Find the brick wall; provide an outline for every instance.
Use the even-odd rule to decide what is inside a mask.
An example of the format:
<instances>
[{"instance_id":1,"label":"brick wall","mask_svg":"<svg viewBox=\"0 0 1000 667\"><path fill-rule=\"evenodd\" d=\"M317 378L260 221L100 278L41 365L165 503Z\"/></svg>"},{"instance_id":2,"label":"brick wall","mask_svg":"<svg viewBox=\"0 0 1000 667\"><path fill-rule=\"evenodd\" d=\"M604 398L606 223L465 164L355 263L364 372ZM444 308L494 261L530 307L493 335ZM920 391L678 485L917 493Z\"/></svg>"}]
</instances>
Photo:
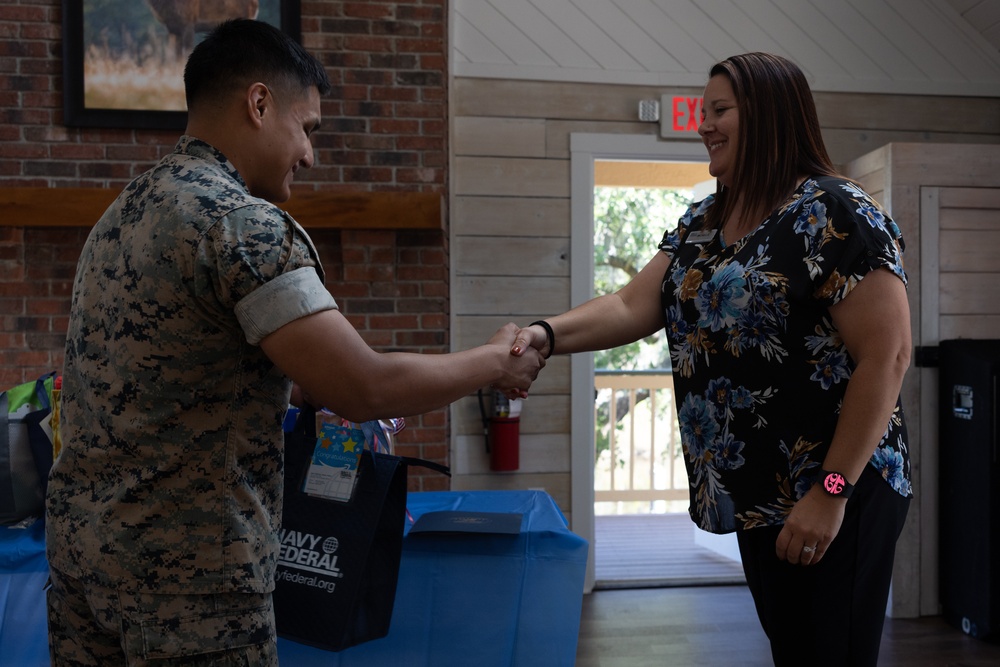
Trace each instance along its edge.
<instances>
[{"instance_id":1,"label":"brick wall","mask_svg":"<svg viewBox=\"0 0 1000 667\"><path fill-rule=\"evenodd\" d=\"M315 138L317 166L297 175L297 189L447 191L446 0L415 0L409 2L301 0L302 41L326 66L335 89L323 102L324 125ZM178 132L128 129L67 128L63 124L62 25L61 0L5 0L0 6L0 188L20 186L120 188L174 146ZM328 286L352 323L376 350L448 351L448 258L445 232L347 231L325 230L312 233L328 273ZM7 387L61 366L69 300L76 259L86 236L87 228L23 228L0 209L0 386ZM404 453L441 461L447 457L447 410L409 419L399 441ZM447 483L440 475L411 480L411 488L443 488Z\"/></svg>"}]
</instances>

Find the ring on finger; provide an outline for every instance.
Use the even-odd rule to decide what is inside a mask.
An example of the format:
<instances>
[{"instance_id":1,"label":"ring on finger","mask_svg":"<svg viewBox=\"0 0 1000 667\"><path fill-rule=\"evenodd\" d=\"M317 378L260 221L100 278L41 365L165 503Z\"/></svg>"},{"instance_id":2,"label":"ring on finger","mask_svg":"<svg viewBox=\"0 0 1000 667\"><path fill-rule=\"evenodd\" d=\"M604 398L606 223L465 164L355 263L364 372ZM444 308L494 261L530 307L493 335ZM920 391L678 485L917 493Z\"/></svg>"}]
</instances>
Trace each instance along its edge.
<instances>
[{"instance_id":1,"label":"ring on finger","mask_svg":"<svg viewBox=\"0 0 1000 667\"><path fill-rule=\"evenodd\" d=\"M816 547L814 546L803 546L801 550L805 553L812 553L816 551Z\"/></svg>"}]
</instances>

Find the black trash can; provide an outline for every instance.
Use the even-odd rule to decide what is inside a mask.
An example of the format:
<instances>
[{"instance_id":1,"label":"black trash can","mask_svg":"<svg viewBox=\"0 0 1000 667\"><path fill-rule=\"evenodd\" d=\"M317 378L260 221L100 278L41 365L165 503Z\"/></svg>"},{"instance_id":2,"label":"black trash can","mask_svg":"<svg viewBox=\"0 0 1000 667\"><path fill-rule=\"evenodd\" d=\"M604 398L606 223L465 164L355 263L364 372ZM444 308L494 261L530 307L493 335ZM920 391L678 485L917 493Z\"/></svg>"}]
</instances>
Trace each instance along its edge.
<instances>
[{"instance_id":1,"label":"black trash can","mask_svg":"<svg viewBox=\"0 0 1000 667\"><path fill-rule=\"evenodd\" d=\"M998 382L1000 378L1000 340L955 339L941 342L939 359L940 381L939 479L940 599L945 619L971 636L995 642L1000 641L1000 457Z\"/></svg>"}]
</instances>

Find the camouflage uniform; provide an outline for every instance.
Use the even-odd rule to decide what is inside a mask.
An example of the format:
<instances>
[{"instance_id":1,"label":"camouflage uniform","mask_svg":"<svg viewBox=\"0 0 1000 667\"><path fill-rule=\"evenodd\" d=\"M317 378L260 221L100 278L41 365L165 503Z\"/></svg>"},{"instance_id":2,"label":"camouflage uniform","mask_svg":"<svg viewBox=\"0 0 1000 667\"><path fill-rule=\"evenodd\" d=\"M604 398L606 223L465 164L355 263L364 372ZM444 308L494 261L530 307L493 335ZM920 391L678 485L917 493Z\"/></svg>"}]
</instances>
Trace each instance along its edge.
<instances>
[{"instance_id":1,"label":"camouflage uniform","mask_svg":"<svg viewBox=\"0 0 1000 667\"><path fill-rule=\"evenodd\" d=\"M281 427L291 385L260 349L259 340L295 319L338 306L323 285L323 272L315 249L302 227L274 205L251 196L242 178L224 156L200 140L184 136L170 155L127 187L92 230L81 256L74 286L63 378L63 450L50 475L47 503L47 556L65 585L54 589L111 590L143 602L140 613L176 630L175 605L158 596L202 596L214 610L219 595L246 594L252 609L273 590L282 494L283 445ZM248 618L272 618L274 614L244 616L245 608L220 624L207 624L201 648L189 637L175 644L215 651L232 643L217 633L260 638L258 629L244 627Z\"/></svg>"}]
</instances>

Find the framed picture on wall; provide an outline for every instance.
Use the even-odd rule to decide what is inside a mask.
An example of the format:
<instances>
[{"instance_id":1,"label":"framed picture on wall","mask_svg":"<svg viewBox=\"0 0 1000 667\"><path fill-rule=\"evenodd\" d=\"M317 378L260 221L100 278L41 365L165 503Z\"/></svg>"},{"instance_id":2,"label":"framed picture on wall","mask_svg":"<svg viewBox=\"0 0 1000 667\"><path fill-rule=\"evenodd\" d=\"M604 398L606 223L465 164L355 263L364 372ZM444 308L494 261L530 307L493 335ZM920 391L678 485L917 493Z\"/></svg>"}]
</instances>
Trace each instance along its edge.
<instances>
[{"instance_id":1,"label":"framed picture on wall","mask_svg":"<svg viewBox=\"0 0 1000 667\"><path fill-rule=\"evenodd\" d=\"M230 18L247 17L269 22L300 41L300 0L215 0L211 3L194 0L63 0L64 124L74 127L104 127L183 130L186 122L186 107L183 82L183 67L193 46L215 25Z\"/></svg>"}]
</instances>

